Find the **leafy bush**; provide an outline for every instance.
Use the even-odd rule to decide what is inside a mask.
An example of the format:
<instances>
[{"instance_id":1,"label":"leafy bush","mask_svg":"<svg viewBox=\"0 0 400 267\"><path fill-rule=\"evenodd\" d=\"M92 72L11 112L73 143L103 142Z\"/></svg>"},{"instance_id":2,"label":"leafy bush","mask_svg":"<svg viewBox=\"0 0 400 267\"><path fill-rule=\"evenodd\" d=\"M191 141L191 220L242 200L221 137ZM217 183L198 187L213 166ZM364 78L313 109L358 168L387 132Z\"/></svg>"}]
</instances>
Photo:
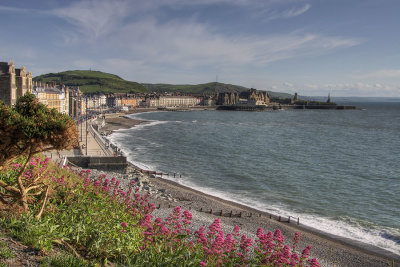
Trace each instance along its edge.
<instances>
[{"instance_id":1,"label":"leafy bush","mask_svg":"<svg viewBox=\"0 0 400 267\"><path fill-rule=\"evenodd\" d=\"M30 159L37 153L52 150L70 149L78 143L78 132L74 122L69 116L58 112L54 109L50 110L44 105L38 102L34 95L28 93L17 99L16 105L12 107L6 105L0 101L0 170L8 165L11 160L21 156L25 157L20 170L12 182L4 175L0 181L0 202L4 205L13 206L16 202L22 206L24 212L28 211L28 202L31 196L36 196L42 194L46 187L41 174L33 178L28 172L24 178L23 174Z\"/></svg>"}]
</instances>

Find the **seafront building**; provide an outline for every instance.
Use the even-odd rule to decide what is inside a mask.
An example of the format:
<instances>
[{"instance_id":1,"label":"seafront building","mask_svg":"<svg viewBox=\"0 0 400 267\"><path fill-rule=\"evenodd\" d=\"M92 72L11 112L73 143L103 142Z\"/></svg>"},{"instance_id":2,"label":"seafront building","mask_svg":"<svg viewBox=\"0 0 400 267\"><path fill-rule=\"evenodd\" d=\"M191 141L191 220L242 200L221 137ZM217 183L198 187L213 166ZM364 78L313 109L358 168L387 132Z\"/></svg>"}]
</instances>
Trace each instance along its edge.
<instances>
[{"instance_id":1,"label":"seafront building","mask_svg":"<svg viewBox=\"0 0 400 267\"><path fill-rule=\"evenodd\" d=\"M106 103L107 97L103 94L97 94L93 95L87 96L89 98L87 104L87 108L90 109L99 110L106 107Z\"/></svg>"},{"instance_id":2,"label":"seafront building","mask_svg":"<svg viewBox=\"0 0 400 267\"><path fill-rule=\"evenodd\" d=\"M126 93L117 93L113 94L108 94L106 98L106 105L111 108L122 108L120 107L134 108L140 106L143 100L139 95Z\"/></svg>"},{"instance_id":3,"label":"seafront building","mask_svg":"<svg viewBox=\"0 0 400 267\"><path fill-rule=\"evenodd\" d=\"M259 91L255 89L250 89L250 90L238 93L239 92L227 92L219 93L217 96L217 105L227 105L225 106L233 105L237 105L260 106L268 106L270 102L270 98L268 93L265 91Z\"/></svg>"},{"instance_id":4,"label":"seafront building","mask_svg":"<svg viewBox=\"0 0 400 267\"><path fill-rule=\"evenodd\" d=\"M9 63L5 62L0 62L0 98L5 104L10 105L15 105L17 98L23 95L27 92L32 92L32 74L30 71L26 71L25 67L18 68L14 68L16 67L12 59Z\"/></svg>"},{"instance_id":5,"label":"seafront building","mask_svg":"<svg viewBox=\"0 0 400 267\"><path fill-rule=\"evenodd\" d=\"M46 85L44 86L34 86L34 88L33 92L40 102L47 106L47 107L51 109L55 109L59 112L64 114L68 114L68 108L66 108L66 98L65 91L59 89L55 87L49 87Z\"/></svg>"},{"instance_id":6,"label":"seafront building","mask_svg":"<svg viewBox=\"0 0 400 267\"><path fill-rule=\"evenodd\" d=\"M163 96L155 95L157 96L153 96L146 98L145 103L146 103L146 107L152 108L165 107L191 107L199 105L201 101L201 99L196 97L190 96Z\"/></svg>"}]
</instances>

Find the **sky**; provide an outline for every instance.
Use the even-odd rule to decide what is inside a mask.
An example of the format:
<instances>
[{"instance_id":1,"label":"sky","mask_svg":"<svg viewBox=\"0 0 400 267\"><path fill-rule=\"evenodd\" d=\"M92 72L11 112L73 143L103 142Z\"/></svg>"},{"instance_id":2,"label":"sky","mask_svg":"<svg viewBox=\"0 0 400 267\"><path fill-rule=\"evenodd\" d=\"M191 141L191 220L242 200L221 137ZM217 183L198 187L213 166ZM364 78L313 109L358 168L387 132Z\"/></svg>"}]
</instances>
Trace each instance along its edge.
<instances>
[{"instance_id":1,"label":"sky","mask_svg":"<svg viewBox=\"0 0 400 267\"><path fill-rule=\"evenodd\" d=\"M23 65L36 76L47 73L71 70L98 70L118 75L125 79L142 83L198 84L215 81L266 90L312 96L365 96L400 97L400 1L394 0L172 0L0 0L0 61L14 60L17 67Z\"/></svg>"}]
</instances>

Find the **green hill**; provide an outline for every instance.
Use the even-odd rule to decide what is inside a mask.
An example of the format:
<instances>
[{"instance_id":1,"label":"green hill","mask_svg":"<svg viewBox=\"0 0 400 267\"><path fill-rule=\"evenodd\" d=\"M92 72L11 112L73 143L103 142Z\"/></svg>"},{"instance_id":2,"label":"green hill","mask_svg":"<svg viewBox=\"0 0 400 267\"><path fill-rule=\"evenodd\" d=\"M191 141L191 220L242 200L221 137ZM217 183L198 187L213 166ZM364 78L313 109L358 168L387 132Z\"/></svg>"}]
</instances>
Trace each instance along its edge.
<instances>
[{"instance_id":1,"label":"green hill","mask_svg":"<svg viewBox=\"0 0 400 267\"><path fill-rule=\"evenodd\" d=\"M162 84L152 84L142 83L149 91L162 93L167 92L176 92L196 94L213 94L221 92L239 92L248 90L249 89L244 87L235 85L212 82L210 83L201 84L195 85L190 85L186 84L184 85Z\"/></svg>"},{"instance_id":2,"label":"green hill","mask_svg":"<svg viewBox=\"0 0 400 267\"><path fill-rule=\"evenodd\" d=\"M156 92L160 93L169 92L178 92L190 94L207 95L212 95L221 92L240 92L249 90L250 89L242 86L214 82L202 84L192 85L184 84L186 85L161 84L139 83L125 80L116 75L97 71L74 70L56 73L50 73L35 77L33 80L44 83L54 82L58 84L64 84L68 86L79 86L84 93L97 93L101 92L106 93L137 93ZM285 93L274 92L268 91L271 97L276 98L292 98L292 95Z\"/></svg>"},{"instance_id":3,"label":"green hill","mask_svg":"<svg viewBox=\"0 0 400 267\"><path fill-rule=\"evenodd\" d=\"M100 92L107 93L116 93L118 92L123 93L127 92L132 93L147 92L147 89L142 85L136 82L127 81L123 79L116 75L111 74L98 71L91 71L76 70L72 71L68 71L56 73L51 73L35 77L33 80L44 83L55 82L58 84L64 84L68 86L79 86L83 93L96 93Z\"/></svg>"},{"instance_id":4,"label":"green hill","mask_svg":"<svg viewBox=\"0 0 400 267\"><path fill-rule=\"evenodd\" d=\"M213 82L209 83L194 85L183 85L161 84L152 84L142 83L149 91L162 93L167 92L179 92L184 93L199 94L203 95L204 94L208 95L223 92L242 92L250 89L242 86ZM293 95L286 93L267 91L271 97L276 98L293 98Z\"/></svg>"}]
</instances>

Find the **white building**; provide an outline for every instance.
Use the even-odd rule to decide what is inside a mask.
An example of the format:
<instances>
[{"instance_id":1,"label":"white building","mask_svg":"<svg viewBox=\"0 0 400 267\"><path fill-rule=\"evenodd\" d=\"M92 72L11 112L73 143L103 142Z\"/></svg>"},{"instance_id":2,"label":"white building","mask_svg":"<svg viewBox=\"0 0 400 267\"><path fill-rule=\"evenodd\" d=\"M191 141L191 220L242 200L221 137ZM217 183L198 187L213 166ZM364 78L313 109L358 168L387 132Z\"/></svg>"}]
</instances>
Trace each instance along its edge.
<instances>
[{"instance_id":1,"label":"white building","mask_svg":"<svg viewBox=\"0 0 400 267\"><path fill-rule=\"evenodd\" d=\"M150 98L146 99L146 106L149 107L189 107L199 105L202 99L198 98L189 96L160 96L158 97Z\"/></svg>"}]
</instances>

